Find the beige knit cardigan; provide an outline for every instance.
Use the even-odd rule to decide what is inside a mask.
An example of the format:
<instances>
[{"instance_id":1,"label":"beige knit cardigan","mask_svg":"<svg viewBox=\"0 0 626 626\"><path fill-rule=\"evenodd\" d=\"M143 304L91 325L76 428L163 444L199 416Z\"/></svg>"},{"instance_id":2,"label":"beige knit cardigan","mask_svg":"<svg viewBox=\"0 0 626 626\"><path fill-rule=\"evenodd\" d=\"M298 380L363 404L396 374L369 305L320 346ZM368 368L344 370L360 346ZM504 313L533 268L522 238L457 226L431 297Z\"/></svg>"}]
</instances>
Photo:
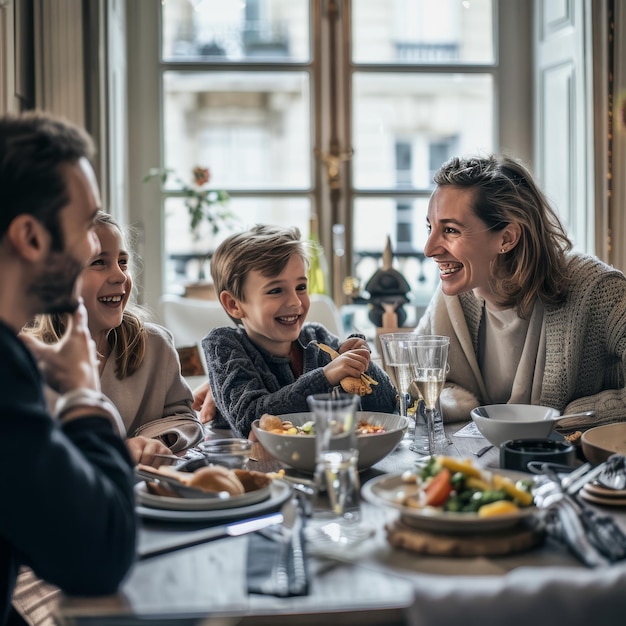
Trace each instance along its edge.
<instances>
[{"instance_id":1,"label":"beige knit cardigan","mask_svg":"<svg viewBox=\"0 0 626 626\"><path fill-rule=\"evenodd\" d=\"M568 256L568 269L571 281L566 301L558 306L545 306L543 324L545 335L545 359L537 359L538 367L545 361L543 371L535 372L533 385L541 385L532 395L540 398L540 404L557 408L562 412L580 412L594 409L600 421L620 421L626 419L626 390L624 386L626 362L626 278L623 273L590 256L573 253ZM477 360L480 323L484 312L484 300L470 292L455 296L445 296L439 287L417 327L417 333L447 335L451 338L449 354L450 371L441 397L442 411L446 421L468 420L471 408L491 402Z\"/></svg>"}]
</instances>

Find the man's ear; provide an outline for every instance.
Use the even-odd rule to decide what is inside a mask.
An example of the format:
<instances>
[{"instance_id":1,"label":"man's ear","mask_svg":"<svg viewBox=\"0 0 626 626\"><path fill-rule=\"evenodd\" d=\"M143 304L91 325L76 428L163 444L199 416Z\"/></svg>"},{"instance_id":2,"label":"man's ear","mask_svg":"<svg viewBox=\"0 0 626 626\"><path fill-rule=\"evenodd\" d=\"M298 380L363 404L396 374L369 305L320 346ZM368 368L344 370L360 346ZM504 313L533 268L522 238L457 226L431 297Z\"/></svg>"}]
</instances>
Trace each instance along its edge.
<instances>
[{"instance_id":1,"label":"man's ear","mask_svg":"<svg viewBox=\"0 0 626 626\"><path fill-rule=\"evenodd\" d=\"M12 220L7 231L7 238L19 256L29 261L35 262L40 260L44 256L48 254L50 243L50 234L40 221L30 214L21 214Z\"/></svg>"},{"instance_id":2,"label":"man's ear","mask_svg":"<svg viewBox=\"0 0 626 626\"><path fill-rule=\"evenodd\" d=\"M226 291L222 291L219 296L219 300L226 312L229 316L235 319L241 319L244 317L244 313L239 304L239 300L234 297L230 292Z\"/></svg>"}]
</instances>

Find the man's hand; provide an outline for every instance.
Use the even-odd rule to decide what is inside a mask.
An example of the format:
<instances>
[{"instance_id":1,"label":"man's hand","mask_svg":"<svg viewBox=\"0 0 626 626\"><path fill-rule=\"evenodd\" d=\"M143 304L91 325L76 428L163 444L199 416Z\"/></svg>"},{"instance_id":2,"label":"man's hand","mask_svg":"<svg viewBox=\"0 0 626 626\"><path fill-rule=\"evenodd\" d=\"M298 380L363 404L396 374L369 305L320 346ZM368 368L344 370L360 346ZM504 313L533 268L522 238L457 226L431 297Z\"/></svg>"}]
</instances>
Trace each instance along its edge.
<instances>
[{"instance_id":1,"label":"man's hand","mask_svg":"<svg viewBox=\"0 0 626 626\"><path fill-rule=\"evenodd\" d=\"M194 401L192 405L193 409L199 412L199 418L202 423L207 423L213 420L216 416L217 410L214 398L209 383L207 381L193 391Z\"/></svg>"},{"instance_id":2,"label":"man's hand","mask_svg":"<svg viewBox=\"0 0 626 626\"><path fill-rule=\"evenodd\" d=\"M77 310L68 316L66 331L60 341L54 344L46 344L30 335L23 333L19 335L33 354L48 385L60 394L82 387L100 391L99 365L95 343L91 337L87 324L87 312L81 300Z\"/></svg>"}]
</instances>

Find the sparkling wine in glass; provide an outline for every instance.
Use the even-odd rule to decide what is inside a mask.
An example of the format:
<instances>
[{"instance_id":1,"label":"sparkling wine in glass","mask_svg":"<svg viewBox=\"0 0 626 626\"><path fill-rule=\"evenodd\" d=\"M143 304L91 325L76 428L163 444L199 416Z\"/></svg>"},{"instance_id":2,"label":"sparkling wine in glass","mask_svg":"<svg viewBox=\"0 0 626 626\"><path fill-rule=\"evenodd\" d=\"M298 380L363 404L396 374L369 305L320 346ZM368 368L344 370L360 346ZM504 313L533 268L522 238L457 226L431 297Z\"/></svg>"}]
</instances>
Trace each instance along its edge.
<instances>
[{"instance_id":1,"label":"sparkling wine in glass","mask_svg":"<svg viewBox=\"0 0 626 626\"><path fill-rule=\"evenodd\" d=\"M443 420L438 401L445 382L448 365L447 361L449 342L449 337L430 335L424 335L410 345L410 360L412 368L413 382L417 388L424 403L424 409L427 423L428 439L428 454L442 454L451 443L445 434L443 426ZM416 443L416 451L423 453L427 451L418 448Z\"/></svg>"},{"instance_id":2,"label":"sparkling wine in glass","mask_svg":"<svg viewBox=\"0 0 626 626\"><path fill-rule=\"evenodd\" d=\"M413 379L413 374L411 366L409 347L410 343L418 337L415 333L395 332L381 334L379 337L382 349L385 369L390 376L399 394L399 411L402 416L407 416L407 400L409 391L409 387Z\"/></svg>"}]
</instances>

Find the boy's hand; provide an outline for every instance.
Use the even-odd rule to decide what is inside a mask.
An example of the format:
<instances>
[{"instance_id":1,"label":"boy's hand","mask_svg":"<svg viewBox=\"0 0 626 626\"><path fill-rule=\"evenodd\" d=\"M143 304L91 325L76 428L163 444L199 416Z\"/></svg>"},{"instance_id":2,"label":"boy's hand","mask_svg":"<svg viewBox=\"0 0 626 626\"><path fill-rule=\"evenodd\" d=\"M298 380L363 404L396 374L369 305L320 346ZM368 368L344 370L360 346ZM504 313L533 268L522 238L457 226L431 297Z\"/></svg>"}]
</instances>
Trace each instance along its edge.
<instances>
[{"instance_id":1,"label":"boy's hand","mask_svg":"<svg viewBox=\"0 0 626 626\"><path fill-rule=\"evenodd\" d=\"M193 409L199 412L199 418L202 423L207 423L215 418L217 411L215 400L208 382L208 380L193 391L194 399L192 406Z\"/></svg>"},{"instance_id":2,"label":"boy's hand","mask_svg":"<svg viewBox=\"0 0 626 626\"><path fill-rule=\"evenodd\" d=\"M332 387L338 384L347 376L358 378L361 374L367 370L370 360L370 351L366 348L360 348L356 349L351 349L331 360L323 369L325 375Z\"/></svg>"}]
</instances>

